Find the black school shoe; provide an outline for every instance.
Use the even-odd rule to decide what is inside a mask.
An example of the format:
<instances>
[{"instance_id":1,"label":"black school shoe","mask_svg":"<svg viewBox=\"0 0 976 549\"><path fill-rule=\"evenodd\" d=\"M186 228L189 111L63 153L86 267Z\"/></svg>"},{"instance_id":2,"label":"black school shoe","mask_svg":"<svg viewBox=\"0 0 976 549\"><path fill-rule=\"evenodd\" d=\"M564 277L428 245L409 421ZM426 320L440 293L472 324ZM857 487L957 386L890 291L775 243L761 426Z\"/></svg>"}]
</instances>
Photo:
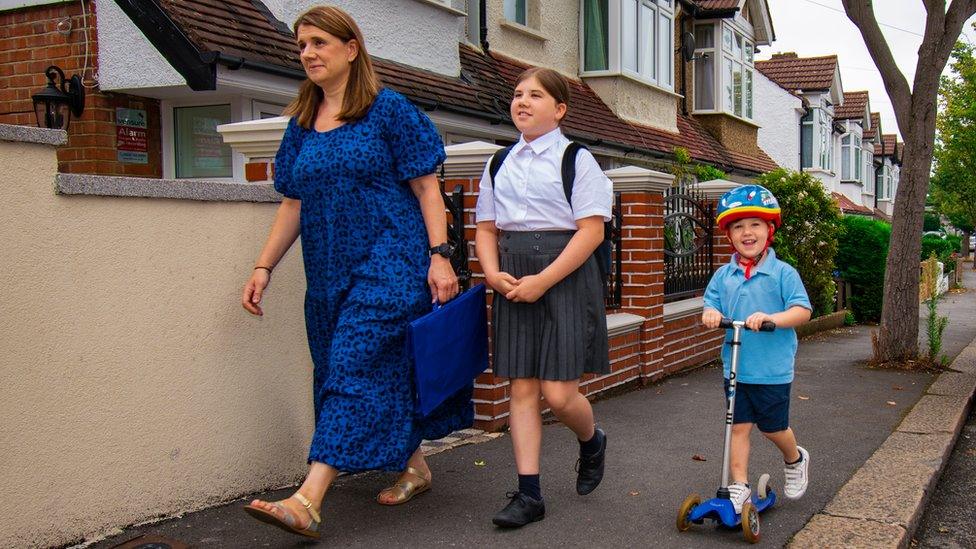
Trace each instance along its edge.
<instances>
[{"instance_id":1,"label":"black school shoe","mask_svg":"<svg viewBox=\"0 0 976 549\"><path fill-rule=\"evenodd\" d=\"M516 491L505 495L510 498L509 503L500 511L495 515L492 521L496 526L507 528L516 528L521 527L532 522L540 521L545 518L545 507L544 500L536 500L526 495Z\"/></svg>"},{"instance_id":2,"label":"black school shoe","mask_svg":"<svg viewBox=\"0 0 976 549\"><path fill-rule=\"evenodd\" d=\"M576 465L576 469L578 473L576 488L578 495L586 495L592 492L601 482L604 476L605 454L607 442L607 437L603 430L599 428L595 430L595 436L602 437L600 448L594 455L586 456L581 453Z\"/></svg>"}]
</instances>

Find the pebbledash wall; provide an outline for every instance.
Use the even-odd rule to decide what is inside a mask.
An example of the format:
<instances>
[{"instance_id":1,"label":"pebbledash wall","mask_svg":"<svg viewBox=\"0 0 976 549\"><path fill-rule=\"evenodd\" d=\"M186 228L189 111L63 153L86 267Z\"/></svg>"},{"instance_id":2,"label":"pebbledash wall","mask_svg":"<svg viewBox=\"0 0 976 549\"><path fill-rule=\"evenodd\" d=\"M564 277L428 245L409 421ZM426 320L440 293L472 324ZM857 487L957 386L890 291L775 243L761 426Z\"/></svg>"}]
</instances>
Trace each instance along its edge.
<instances>
[{"instance_id":1,"label":"pebbledash wall","mask_svg":"<svg viewBox=\"0 0 976 549\"><path fill-rule=\"evenodd\" d=\"M160 109L158 100L119 93L104 92L92 84L92 78L97 72L99 51L95 20L97 16L95 2L86 0L70 2L17 2L26 8L0 11L0 77L7 85L0 91L0 123L35 126L36 122L31 96L44 88L48 82L43 72L50 65L58 65L68 76L83 75L86 88L85 108L80 118L71 117L66 145L57 149L60 172L149 177L161 177ZM146 116L146 155L144 163L119 162L116 144L116 112L118 108L144 111Z\"/></svg>"}]
</instances>

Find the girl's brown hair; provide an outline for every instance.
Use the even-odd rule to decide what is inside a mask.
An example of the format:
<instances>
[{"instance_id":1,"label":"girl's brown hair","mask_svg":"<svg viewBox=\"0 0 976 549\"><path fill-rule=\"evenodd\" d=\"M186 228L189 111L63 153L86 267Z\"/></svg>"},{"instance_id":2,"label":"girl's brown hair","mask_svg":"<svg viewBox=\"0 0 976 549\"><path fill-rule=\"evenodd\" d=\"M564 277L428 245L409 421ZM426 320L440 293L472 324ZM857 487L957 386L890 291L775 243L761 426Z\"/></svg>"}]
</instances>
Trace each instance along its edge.
<instances>
[{"instance_id":1,"label":"girl's brown hair","mask_svg":"<svg viewBox=\"0 0 976 549\"><path fill-rule=\"evenodd\" d=\"M545 91L555 99L557 105L561 103L566 105L568 110L571 94L569 85L566 79L558 72L552 69L541 67L532 67L522 72L516 80L516 86L530 78L535 77Z\"/></svg>"},{"instance_id":2,"label":"girl's brown hair","mask_svg":"<svg viewBox=\"0 0 976 549\"><path fill-rule=\"evenodd\" d=\"M313 26L334 36L344 43L354 40L358 43L358 54L352 62L344 96L342 108L336 118L344 122L353 121L364 117L378 94L380 87L379 82L366 49L362 33L355 21L344 11L334 6L318 6L310 9L298 17L293 27L296 37L300 25ZM307 77L300 87L298 95L284 110L286 116L295 116L299 125L307 129L311 128L314 123L317 111L324 97L322 89Z\"/></svg>"}]
</instances>

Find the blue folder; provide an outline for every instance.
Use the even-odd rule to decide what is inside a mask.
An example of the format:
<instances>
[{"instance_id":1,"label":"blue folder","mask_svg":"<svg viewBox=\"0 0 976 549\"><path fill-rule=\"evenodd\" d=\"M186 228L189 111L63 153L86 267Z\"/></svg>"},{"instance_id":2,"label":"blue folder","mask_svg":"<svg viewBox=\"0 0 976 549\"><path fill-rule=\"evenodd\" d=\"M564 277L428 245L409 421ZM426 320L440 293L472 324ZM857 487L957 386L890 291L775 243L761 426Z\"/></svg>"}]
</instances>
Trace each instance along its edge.
<instances>
[{"instance_id":1,"label":"blue folder","mask_svg":"<svg viewBox=\"0 0 976 549\"><path fill-rule=\"evenodd\" d=\"M422 415L427 416L449 397L472 385L474 378L488 368L488 341L485 286L480 284L464 292L444 305L435 305L434 311L408 324L407 350L414 360L418 407Z\"/></svg>"}]
</instances>

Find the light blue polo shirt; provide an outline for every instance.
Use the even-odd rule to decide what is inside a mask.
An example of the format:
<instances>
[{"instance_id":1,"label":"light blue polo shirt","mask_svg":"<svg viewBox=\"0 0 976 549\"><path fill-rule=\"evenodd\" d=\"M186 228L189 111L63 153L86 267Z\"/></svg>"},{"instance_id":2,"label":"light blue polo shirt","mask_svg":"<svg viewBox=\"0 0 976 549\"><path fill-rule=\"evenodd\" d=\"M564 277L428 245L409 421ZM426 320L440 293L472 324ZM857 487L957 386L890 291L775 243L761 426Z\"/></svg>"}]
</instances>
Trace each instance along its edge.
<instances>
[{"instance_id":1,"label":"light blue polo shirt","mask_svg":"<svg viewBox=\"0 0 976 549\"><path fill-rule=\"evenodd\" d=\"M797 271L790 265L777 259L774 250L770 248L766 257L753 271L751 278L746 280L744 270L737 262L737 255L733 255L731 261L716 271L709 282L704 295L704 307L711 308L734 320L744 320L757 311L771 314L784 311L793 306L800 306L813 311L808 296ZM793 328L777 329L773 332L757 332L746 329L742 330L742 345L740 349L738 371L738 381L757 384L783 384L792 382L794 374L794 361L798 343L797 335ZM731 358L731 345L725 344L722 351L725 378L729 377ZM732 330L728 328L725 343L731 342Z\"/></svg>"}]
</instances>

